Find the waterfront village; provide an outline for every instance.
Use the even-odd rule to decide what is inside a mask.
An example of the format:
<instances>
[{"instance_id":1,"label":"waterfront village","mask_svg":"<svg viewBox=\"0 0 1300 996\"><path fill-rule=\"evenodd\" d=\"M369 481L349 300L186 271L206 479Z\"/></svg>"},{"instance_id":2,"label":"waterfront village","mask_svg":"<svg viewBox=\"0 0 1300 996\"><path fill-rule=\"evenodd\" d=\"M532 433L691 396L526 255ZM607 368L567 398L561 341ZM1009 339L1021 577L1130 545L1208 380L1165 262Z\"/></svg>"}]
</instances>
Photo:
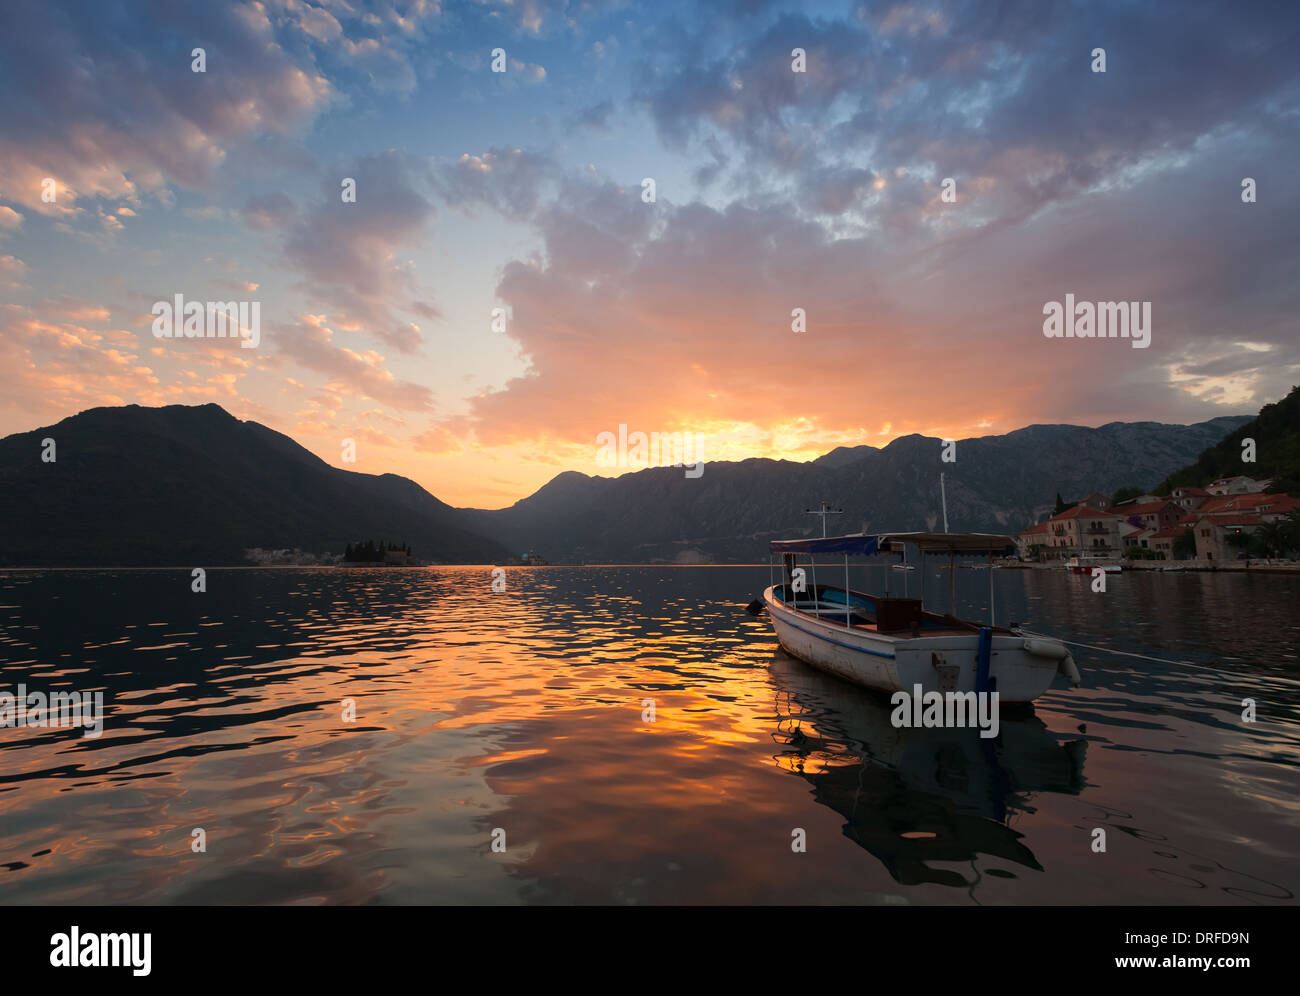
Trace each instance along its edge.
<instances>
[{"instance_id":1,"label":"waterfront village","mask_svg":"<svg viewBox=\"0 0 1300 996\"><path fill-rule=\"evenodd\" d=\"M1131 563L1147 560L1188 561L1202 567L1249 566L1252 561L1275 561L1296 554L1300 529L1300 499L1268 491L1271 481L1236 476L1216 480L1204 487L1176 487L1166 496L1143 494L1115 500L1095 492L1058 511L1049 518L1022 531L1018 537L1021 560L1045 562L1073 557L1123 559Z\"/></svg>"},{"instance_id":2,"label":"waterfront village","mask_svg":"<svg viewBox=\"0 0 1300 996\"><path fill-rule=\"evenodd\" d=\"M1051 564L1078 557L1090 562L1122 560L1131 567L1154 566L1159 562L1180 561L1192 569L1213 569L1288 566L1288 559L1300 555L1300 499L1268 490L1272 481L1236 476L1213 481L1204 487L1174 487L1168 495L1132 494L1137 488L1126 489L1109 497L1095 491L1070 504L1058 499L1056 514L1018 533L1018 548L1020 564ZM245 560L260 566L431 566L413 557L409 545L349 544L344 554L312 553L297 549L245 549ZM546 566L549 562L531 550L521 556L511 556L502 562L516 566Z\"/></svg>"}]
</instances>

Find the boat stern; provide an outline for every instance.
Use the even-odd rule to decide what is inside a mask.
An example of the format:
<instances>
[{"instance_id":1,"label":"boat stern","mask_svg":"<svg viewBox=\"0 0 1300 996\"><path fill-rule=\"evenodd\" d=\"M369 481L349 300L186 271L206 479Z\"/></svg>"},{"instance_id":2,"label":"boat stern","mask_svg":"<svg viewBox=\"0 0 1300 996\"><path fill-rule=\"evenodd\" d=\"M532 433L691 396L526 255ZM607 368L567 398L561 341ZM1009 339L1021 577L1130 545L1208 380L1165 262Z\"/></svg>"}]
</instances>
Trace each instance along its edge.
<instances>
[{"instance_id":1,"label":"boat stern","mask_svg":"<svg viewBox=\"0 0 1300 996\"><path fill-rule=\"evenodd\" d=\"M1045 658L1058 661L1057 672L1067 678L1074 687L1081 685L1081 675L1069 650L1062 641L1048 637L1025 637L1023 644L1024 651L1031 656Z\"/></svg>"}]
</instances>

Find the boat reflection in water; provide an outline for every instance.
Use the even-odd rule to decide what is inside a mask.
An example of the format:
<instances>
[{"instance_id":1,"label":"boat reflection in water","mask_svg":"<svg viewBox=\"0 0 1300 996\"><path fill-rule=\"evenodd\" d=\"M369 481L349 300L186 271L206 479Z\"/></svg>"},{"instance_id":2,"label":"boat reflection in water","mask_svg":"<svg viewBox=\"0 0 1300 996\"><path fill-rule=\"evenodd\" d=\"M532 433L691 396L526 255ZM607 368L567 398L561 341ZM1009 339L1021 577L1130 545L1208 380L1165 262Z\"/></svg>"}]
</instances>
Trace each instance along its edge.
<instances>
[{"instance_id":1,"label":"boat reflection in water","mask_svg":"<svg viewBox=\"0 0 1300 996\"><path fill-rule=\"evenodd\" d=\"M1041 872L1042 867L1011 824L1018 815L1034 812L1033 796L1044 791L1077 795L1083 787L1084 740L1061 743L1028 708L1003 709L997 738L982 738L976 728L894 728L889 699L813 669L778 649L770 667L777 700L776 763L812 783L814 799L846 817L843 834L881 861L895 880L904 885L933 884L972 890L984 873L1009 878L1014 874L997 868L982 872L975 865L980 853ZM934 863L971 863L974 878Z\"/></svg>"}]
</instances>

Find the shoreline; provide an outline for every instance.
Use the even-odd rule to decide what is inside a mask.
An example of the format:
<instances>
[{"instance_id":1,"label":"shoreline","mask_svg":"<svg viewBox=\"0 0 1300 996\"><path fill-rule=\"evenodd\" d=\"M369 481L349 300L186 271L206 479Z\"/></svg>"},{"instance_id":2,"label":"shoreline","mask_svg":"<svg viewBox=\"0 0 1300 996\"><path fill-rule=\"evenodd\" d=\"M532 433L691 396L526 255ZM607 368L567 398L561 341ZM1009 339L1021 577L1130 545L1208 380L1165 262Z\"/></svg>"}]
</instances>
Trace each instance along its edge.
<instances>
[{"instance_id":1,"label":"shoreline","mask_svg":"<svg viewBox=\"0 0 1300 996\"><path fill-rule=\"evenodd\" d=\"M1229 564L1211 564L1181 561L1146 561L1132 563L1124 562L1120 565L1123 569L1121 573L1140 572L1167 573L1235 573L1250 574L1273 573L1283 574L1300 572L1300 562L1265 564L1261 562L1244 562ZM1029 570L1062 570L1063 563L1003 564L1004 569ZM1181 567L1182 571L1164 571L1169 566Z\"/></svg>"},{"instance_id":2,"label":"shoreline","mask_svg":"<svg viewBox=\"0 0 1300 996\"><path fill-rule=\"evenodd\" d=\"M528 565L482 563L434 564L327 564L215 565L204 568L208 571L243 570L331 570L350 569L377 570L492 569L498 567L527 570L605 568L666 568L687 569L710 568L770 568L769 564L760 562L740 563L677 564L669 562L611 562L607 563ZM1122 573L1193 573L1300 574L1300 561L1268 564L1257 562L1212 565L1193 562L1148 561L1122 564ZM128 565L48 566L42 565L0 566L0 575L7 572L142 571L192 571L194 564L181 565ZM1057 563L994 563L998 569L1029 571L1063 571L1064 561ZM957 569L986 570L986 564L957 565ZM1181 571L1165 571L1168 566L1179 566ZM884 568L893 565L873 564L866 567ZM832 570L840 565L829 563L822 566ZM949 565L943 564L936 569L947 570Z\"/></svg>"}]
</instances>

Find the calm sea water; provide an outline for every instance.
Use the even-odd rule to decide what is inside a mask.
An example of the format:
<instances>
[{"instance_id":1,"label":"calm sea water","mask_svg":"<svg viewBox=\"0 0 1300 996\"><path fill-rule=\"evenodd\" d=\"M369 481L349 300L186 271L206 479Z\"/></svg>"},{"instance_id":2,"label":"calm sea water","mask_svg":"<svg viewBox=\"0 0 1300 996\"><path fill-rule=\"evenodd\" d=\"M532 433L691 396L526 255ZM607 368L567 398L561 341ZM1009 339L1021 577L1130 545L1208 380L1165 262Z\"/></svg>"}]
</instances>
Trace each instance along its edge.
<instances>
[{"instance_id":1,"label":"calm sea water","mask_svg":"<svg viewBox=\"0 0 1300 996\"><path fill-rule=\"evenodd\" d=\"M1300 577L1180 574L1111 576L1105 595L1066 572L996 571L998 615L1064 638L1199 664L1199 669L1077 650L1085 687L1052 689L1027 716L1004 718L996 742L970 731L893 729L887 701L815 672L779 651L768 620L742 611L767 582L767 567L598 567L509 569L507 592L491 594L488 569L210 570L205 594L191 593L188 571L0 572L0 688L104 690L107 728L98 740L74 730L0 729L0 903L481 903L1294 904L1300 889L1300 612ZM958 570L959 602L975 615L985 611L987 575ZM1244 697L1257 700L1258 722L1241 722ZM1106 853L1092 852L1094 828L1107 831ZM206 831L207 852L191 850L194 829ZM947 591L946 573L935 572L927 592ZM806 832L806 853L791 850L794 829ZM343 699L355 700L356 721L343 720ZM494 830L504 831L505 853L492 852ZM643 719L643 700L654 699L655 721Z\"/></svg>"}]
</instances>

